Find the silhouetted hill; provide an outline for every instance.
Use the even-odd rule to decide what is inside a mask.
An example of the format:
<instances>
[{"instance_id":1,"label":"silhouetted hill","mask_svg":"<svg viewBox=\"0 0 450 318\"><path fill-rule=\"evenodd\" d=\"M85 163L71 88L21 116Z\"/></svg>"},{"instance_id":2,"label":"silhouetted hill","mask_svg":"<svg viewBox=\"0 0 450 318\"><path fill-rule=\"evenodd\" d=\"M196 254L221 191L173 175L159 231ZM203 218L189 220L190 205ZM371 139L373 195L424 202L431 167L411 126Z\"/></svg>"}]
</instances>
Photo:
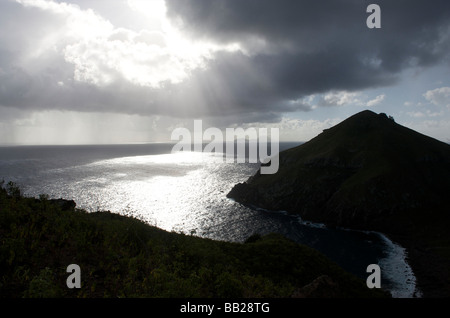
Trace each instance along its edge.
<instances>
[{"instance_id":1,"label":"silhouetted hill","mask_svg":"<svg viewBox=\"0 0 450 318\"><path fill-rule=\"evenodd\" d=\"M429 249L438 240L442 250L438 252L450 261L450 241L448 232L450 223L450 146L444 143L397 124L384 114L376 114L370 111L364 111L350 117L339 124L325 131L308 142L280 153L280 167L278 173L271 175L257 174L244 183L236 185L228 195L243 204L254 205L272 210L283 210L300 215L305 220L320 222L333 226L340 226L349 228L380 231L395 236L409 246L419 243Z\"/></svg>"},{"instance_id":2,"label":"silhouetted hill","mask_svg":"<svg viewBox=\"0 0 450 318\"><path fill-rule=\"evenodd\" d=\"M177 298L288 298L292 297L315 298L389 298L389 294L382 290L368 289L364 281L346 272L319 252L275 234L263 236L253 235L244 244L218 241L164 231L134 218L106 212L89 213L84 210L76 209L73 201L63 200L49 200L45 195L37 199L22 196L20 189L11 182L5 188L0 181L0 298ZM78 264L81 270L81 288L69 289L66 282L68 277L67 268L68 264Z\"/></svg>"}]
</instances>

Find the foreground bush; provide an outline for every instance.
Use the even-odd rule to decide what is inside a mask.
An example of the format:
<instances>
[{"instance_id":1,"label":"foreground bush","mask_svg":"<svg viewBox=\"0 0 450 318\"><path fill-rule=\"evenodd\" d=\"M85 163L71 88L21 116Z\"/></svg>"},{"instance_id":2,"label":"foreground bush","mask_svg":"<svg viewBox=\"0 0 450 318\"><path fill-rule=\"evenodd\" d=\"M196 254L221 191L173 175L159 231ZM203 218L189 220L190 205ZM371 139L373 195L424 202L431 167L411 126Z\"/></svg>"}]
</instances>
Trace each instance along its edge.
<instances>
[{"instance_id":1,"label":"foreground bush","mask_svg":"<svg viewBox=\"0 0 450 318\"><path fill-rule=\"evenodd\" d=\"M347 273L315 250L288 240L279 235L254 236L242 244L217 241L164 231L146 224L139 220L107 212L88 213L42 196L38 199L23 197L18 188L12 183L0 188L0 266L1 270L0 285L0 296L16 298L23 297L173 297L181 298L198 297L385 297L385 292L368 289L363 281ZM69 289L65 283L70 273L66 272L68 264L78 264L81 269L81 288Z\"/></svg>"}]
</instances>

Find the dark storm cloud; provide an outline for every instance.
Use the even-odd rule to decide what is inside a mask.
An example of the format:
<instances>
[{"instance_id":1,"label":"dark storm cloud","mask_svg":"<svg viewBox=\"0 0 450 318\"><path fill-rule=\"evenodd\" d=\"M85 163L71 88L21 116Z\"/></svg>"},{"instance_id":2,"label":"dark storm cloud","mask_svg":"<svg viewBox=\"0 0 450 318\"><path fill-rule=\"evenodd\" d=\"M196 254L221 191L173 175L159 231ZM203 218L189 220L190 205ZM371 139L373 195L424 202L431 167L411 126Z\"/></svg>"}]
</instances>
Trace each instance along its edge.
<instances>
[{"instance_id":1,"label":"dark storm cloud","mask_svg":"<svg viewBox=\"0 0 450 318\"><path fill-rule=\"evenodd\" d=\"M233 41L237 38L256 35L278 42L289 41L307 41L314 44L318 38L309 32L320 33L326 30L352 26L356 26L361 22L365 22L365 18L361 14L361 10L365 8L362 1L288 1L254 0L238 1L216 0L211 1L207 0L170 0L166 2L168 7L168 15L174 19L179 19L180 24L187 27L197 35L229 41ZM328 38L330 34L323 33L322 37Z\"/></svg>"},{"instance_id":2,"label":"dark storm cloud","mask_svg":"<svg viewBox=\"0 0 450 318\"><path fill-rule=\"evenodd\" d=\"M448 27L450 12L450 3L445 0L428 1L422 0L373 1L351 0L282 0L278 1L266 0L250 0L240 1L218 0L167 0L169 16L196 36L231 42L238 41L253 36L257 36L269 42L290 47L293 52L305 51L313 53L326 50L330 54L335 46L357 48L360 53L374 49L387 58L405 58L405 52L414 49L410 54L429 55L426 51L434 46L440 35L441 27ZM366 11L367 5L374 2L380 5L382 13L382 30L367 30L366 19L369 15ZM401 57L393 55L401 48Z\"/></svg>"},{"instance_id":3,"label":"dark storm cloud","mask_svg":"<svg viewBox=\"0 0 450 318\"><path fill-rule=\"evenodd\" d=\"M191 32L192 36L217 39L231 43L242 42L253 37L257 37L280 49L274 53L257 52L250 62L253 67L259 68L264 75L271 76L278 85L294 94L305 94L334 89L344 89L351 90L391 84L400 71L407 67L434 65L447 55L449 44L450 1L440 0L431 2L422 0L375 1L381 8L382 29L367 29L366 24L366 8L372 1L326 0L313 1L285 0L279 1L263 0L230 1L224 0L168 0L169 15L172 19Z\"/></svg>"},{"instance_id":4,"label":"dark storm cloud","mask_svg":"<svg viewBox=\"0 0 450 318\"><path fill-rule=\"evenodd\" d=\"M175 24L194 38L200 38L223 44L239 43L244 52L216 52L214 58L207 61L206 67L193 70L187 79L177 84L167 82L160 89L137 85L116 74L112 74L113 81L100 85L74 80L74 66L64 58L64 45L50 55L34 57L34 66L27 63L26 55L33 52L34 41L57 31L61 18L38 10L26 9L16 3L7 1L0 4L0 106L28 109L65 109L83 111L168 115L178 117L222 116L225 120L272 122L277 121L282 113L311 110L311 105L302 102L302 98L312 94L343 90L354 91L391 85L398 81L403 70L412 67L431 66L448 59L450 39L450 2L446 0L424 1L413 0L375 1L381 8L382 29L367 29L366 24L366 8L372 1L348 0L306 1L242 0L167 0L168 15Z\"/></svg>"}]
</instances>

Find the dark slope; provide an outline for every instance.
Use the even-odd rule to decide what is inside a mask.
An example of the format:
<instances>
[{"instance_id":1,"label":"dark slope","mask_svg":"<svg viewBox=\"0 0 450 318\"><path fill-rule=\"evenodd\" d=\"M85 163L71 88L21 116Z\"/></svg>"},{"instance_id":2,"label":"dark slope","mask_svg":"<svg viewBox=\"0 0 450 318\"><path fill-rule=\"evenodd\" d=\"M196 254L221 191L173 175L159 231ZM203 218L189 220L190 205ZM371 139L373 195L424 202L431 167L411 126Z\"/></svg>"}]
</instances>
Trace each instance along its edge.
<instances>
[{"instance_id":1,"label":"dark slope","mask_svg":"<svg viewBox=\"0 0 450 318\"><path fill-rule=\"evenodd\" d=\"M237 185L228 195L240 202L251 204L274 210L283 210L299 214L305 219L354 228L375 229L402 232L405 228L415 226L409 217L400 224L386 224L387 220L412 211L420 211L431 217L449 206L450 172L450 146L397 124L383 114L379 115L369 111L364 111L351 117L302 145L280 153L280 170L274 175L256 175L243 184Z\"/></svg>"},{"instance_id":2,"label":"dark slope","mask_svg":"<svg viewBox=\"0 0 450 318\"><path fill-rule=\"evenodd\" d=\"M0 298L119 298L233 298L287 298L291 297L356 298L389 297L383 290L368 289L364 281L346 272L317 251L274 234L261 237L253 236L244 243L230 243L163 231L136 219L107 212L89 213L61 203L70 201L56 201L23 197L18 188L10 184L4 190L0 181ZM81 267L81 289L68 289L66 283L68 277L67 266L75 263Z\"/></svg>"},{"instance_id":3,"label":"dark slope","mask_svg":"<svg viewBox=\"0 0 450 318\"><path fill-rule=\"evenodd\" d=\"M275 175L265 175L257 174L244 183L236 185L228 195L239 202L274 210L283 210L300 215L303 219L325 223L329 225L368 230L376 230L408 240L408 245L419 243L426 249L438 243L443 248L439 253L450 259L450 241L448 233L450 229L450 146L395 123L384 114L376 114L370 111L363 111L326 130L305 144L280 153L280 169Z\"/></svg>"}]
</instances>

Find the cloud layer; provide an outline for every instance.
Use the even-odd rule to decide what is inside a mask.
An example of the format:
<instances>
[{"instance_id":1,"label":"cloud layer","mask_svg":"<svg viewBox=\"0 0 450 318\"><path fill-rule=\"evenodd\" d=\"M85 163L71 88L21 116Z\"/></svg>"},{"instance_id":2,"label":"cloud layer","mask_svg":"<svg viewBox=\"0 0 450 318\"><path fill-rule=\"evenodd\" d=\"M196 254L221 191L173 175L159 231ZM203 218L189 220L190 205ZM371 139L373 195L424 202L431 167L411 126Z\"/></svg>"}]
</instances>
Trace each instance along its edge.
<instances>
[{"instance_id":1,"label":"cloud layer","mask_svg":"<svg viewBox=\"0 0 450 318\"><path fill-rule=\"evenodd\" d=\"M167 18L158 16L157 26L139 29L131 28L132 22L119 24L106 14L69 3L40 0L8 1L0 3L0 106L32 111L39 110L61 110L171 116L180 118L217 117L226 122L277 122L284 113L313 110L313 106L305 100L314 93L320 95L317 107L341 106L346 103L354 103L362 90L393 85L399 81L403 70L414 68L422 68L448 62L450 41L450 3L445 0L428 1L420 0L377 1L382 10L382 29L373 30L366 27L368 1L323 0L319 1L257 0L237 1L215 0L167 0ZM143 2L129 1L128 10L152 9ZM384 100L383 94L362 104L372 107ZM431 93L427 98L438 101L444 92ZM159 1L153 9L164 10Z\"/></svg>"}]
</instances>

